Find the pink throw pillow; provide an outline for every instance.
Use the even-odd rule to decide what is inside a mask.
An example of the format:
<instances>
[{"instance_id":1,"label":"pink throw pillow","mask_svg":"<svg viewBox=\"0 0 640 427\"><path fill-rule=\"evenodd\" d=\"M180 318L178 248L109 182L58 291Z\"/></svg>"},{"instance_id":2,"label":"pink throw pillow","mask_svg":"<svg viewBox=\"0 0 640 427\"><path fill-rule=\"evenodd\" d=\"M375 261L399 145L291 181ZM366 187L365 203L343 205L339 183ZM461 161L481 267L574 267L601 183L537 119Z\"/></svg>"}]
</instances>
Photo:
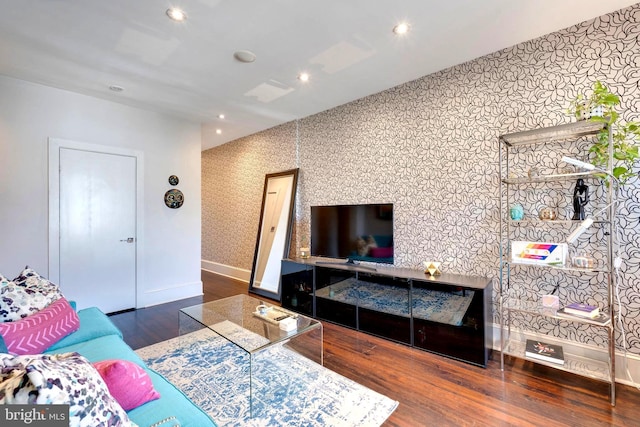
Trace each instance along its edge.
<instances>
[{"instance_id":1,"label":"pink throw pillow","mask_svg":"<svg viewBox=\"0 0 640 427\"><path fill-rule=\"evenodd\" d=\"M79 328L79 318L66 299L62 297L37 313L13 322L0 323L0 334L4 340L9 352L21 355L41 353L63 338Z\"/></svg>"},{"instance_id":2,"label":"pink throw pillow","mask_svg":"<svg viewBox=\"0 0 640 427\"><path fill-rule=\"evenodd\" d=\"M151 379L145 370L134 362L123 360L107 360L93 363L94 366L106 383L110 393L123 408L126 412L150 401L160 398L160 394L154 389Z\"/></svg>"},{"instance_id":3,"label":"pink throw pillow","mask_svg":"<svg viewBox=\"0 0 640 427\"><path fill-rule=\"evenodd\" d=\"M381 247L377 248L371 248L370 252L370 256L376 258L388 258L393 257L393 247Z\"/></svg>"}]
</instances>

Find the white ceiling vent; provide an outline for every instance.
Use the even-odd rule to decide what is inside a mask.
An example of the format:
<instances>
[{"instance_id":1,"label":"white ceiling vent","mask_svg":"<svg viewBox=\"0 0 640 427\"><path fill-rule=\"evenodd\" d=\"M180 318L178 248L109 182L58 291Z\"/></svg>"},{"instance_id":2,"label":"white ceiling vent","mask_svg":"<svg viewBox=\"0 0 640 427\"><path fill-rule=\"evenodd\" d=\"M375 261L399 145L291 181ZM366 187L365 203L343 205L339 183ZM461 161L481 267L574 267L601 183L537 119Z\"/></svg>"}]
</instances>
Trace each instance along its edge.
<instances>
[{"instance_id":1,"label":"white ceiling vent","mask_svg":"<svg viewBox=\"0 0 640 427\"><path fill-rule=\"evenodd\" d=\"M286 95L294 90L294 88L289 87L278 82L271 80L269 82L263 83L248 91L243 95L250 97L255 97L259 101L265 103L269 103L281 97Z\"/></svg>"}]
</instances>

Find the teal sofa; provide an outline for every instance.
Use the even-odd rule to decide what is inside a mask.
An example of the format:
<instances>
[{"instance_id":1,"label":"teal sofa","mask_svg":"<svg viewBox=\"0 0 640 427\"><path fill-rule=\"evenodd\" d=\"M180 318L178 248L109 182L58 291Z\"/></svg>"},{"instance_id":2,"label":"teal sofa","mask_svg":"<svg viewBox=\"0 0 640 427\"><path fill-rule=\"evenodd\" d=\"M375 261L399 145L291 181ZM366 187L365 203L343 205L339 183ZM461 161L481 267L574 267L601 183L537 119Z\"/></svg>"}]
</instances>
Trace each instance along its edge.
<instances>
[{"instance_id":1,"label":"teal sofa","mask_svg":"<svg viewBox=\"0 0 640 427\"><path fill-rule=\"evenodd\" d=\"M146 370L152 380L155 390L161 395L160 399L154 400L127 412L131 420L141 427L147 427L157 424L161 427L178 425L182 427L196 427L217 426L211 418L161 375L147 367L137 354L124 342L121 331L114 325L106 315L96 308L89 308L78 311L81 326L77 331L69 335L49 348L44 352L50 354L72 352L78 352L92 362L113 359L127 360L138 364ZM170 423L160 423L167 419L171 419Z\"/></svg>"}]
</instances>

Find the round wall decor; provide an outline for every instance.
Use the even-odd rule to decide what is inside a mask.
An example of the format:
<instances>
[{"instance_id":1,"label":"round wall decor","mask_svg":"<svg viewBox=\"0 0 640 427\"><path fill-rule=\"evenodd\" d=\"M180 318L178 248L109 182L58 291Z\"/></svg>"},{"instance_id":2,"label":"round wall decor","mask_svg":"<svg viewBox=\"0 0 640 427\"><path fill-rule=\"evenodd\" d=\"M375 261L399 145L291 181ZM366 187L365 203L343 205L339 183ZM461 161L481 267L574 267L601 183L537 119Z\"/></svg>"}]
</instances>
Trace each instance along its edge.
<instances>
[{"instance_id":1,"label":"round wall decor","mask_svg":"<svg viewBox=\"0 0 640 427\"><path fill-rule=\"evenodd\" d=\"M183 204L184 200L184 195L180 190L176 189L171 189L166 192L164 196L164 200L167 207L174 209L180 208Z\"/></svg>"},{"instance_id":2,"label":"round wall decor","mask_svg":"<svg viewBox=\"0 0 640 427\"><path fill-rule=\"evenodd\" d=\"M168 179L168 183L169 181L170 185L175 186L179 183L179 179L176 175L171 175Z\"/></svg>"}]
</instances>

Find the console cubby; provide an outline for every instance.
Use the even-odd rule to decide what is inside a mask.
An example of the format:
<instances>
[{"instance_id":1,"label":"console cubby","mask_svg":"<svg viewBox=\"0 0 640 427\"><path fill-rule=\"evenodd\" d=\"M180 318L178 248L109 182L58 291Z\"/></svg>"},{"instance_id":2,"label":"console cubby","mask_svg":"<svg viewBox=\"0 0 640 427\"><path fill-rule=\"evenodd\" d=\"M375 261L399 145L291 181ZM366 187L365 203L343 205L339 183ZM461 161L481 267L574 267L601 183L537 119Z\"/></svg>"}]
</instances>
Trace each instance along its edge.
<instances>
[{"instance_id":1,"label":"console cubby","mask_svg":"<svg viewBox=\"0 0 640 427\"><path fill-rule=\"evenodd\" d=\"M308 259L282 260L282 284L283 306L290 309L367 333L483 367L487 364L493 343L491 313L492 282L487 278L446 274L434 277L427 276L420 270L386 267L370 267L312 258ZM290 303L294 294L296 299L296 306ZM302 298L311 304L301 304Z\"/></svg>"},{"instance_id":2,"label":"console cubby","mask_svg":"<svg viewBox=\"0 0 640 427\"><path fill-rule=\"evenodd\" d=\"M414 294L419 294L425 291L448 294L447 300L460 300L459 304L464 307L468 299L468 305L462 316L453 316L445 321L435 321L422 318L419 312L414 312L413 319L413 346L457 359L484 366L488 359L490 350L492 346L492 333L485 328L491 328L490 321L491 293L463 287L453 287L445 283L429 282L414 280L413 284ZM451 307L459 310L461 307Z\"/></svg>"},{"instance_id":3,"label":"console cubby","mask_svg":"<svg viewBox=\"0 0 640 427\"><path fill-rule=\"evenodd\" d=\"M290 264L283 264L281 272L281 303L284 308L293 310L309 316L313 316L313 291L314 279L313 277L314 271L312 266L288 263Z\"/></svg>"}]
</instances>

